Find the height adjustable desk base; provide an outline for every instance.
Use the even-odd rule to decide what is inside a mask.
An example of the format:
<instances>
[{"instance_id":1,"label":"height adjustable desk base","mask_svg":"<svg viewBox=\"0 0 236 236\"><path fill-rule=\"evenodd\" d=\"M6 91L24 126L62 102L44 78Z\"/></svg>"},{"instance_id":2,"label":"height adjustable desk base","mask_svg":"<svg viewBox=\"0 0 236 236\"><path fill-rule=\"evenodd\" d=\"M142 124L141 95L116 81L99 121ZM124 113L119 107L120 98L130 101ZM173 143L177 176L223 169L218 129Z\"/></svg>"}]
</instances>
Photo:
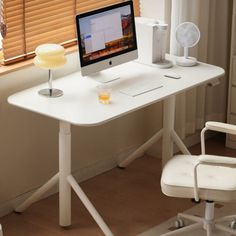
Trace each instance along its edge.
<instances>
[{"instance_id":1,"label":"height adjustable desk base","mask_svg":"<svg viewBox=\"0 0 236 236\"><path fill-rule=\"evenodd\" d=\"M174 130L175 110L175 95L171 95L173 96L170 96L164 100L163 119L163 128L158 132L154 135L147 141L118 165L121 169L126 167L133 161L144 154L146 150L159 140L161 137L162 139L162 163L163 167L164 165L173 155L173 147L174 141L182 153L190 155L190 153L185 145Z\"/></svg>"},{"instance_id":2,"label":"height adjustable desk base","mask_svg":"<svg viewBox=\"0 0 236 236\"><path fill-rule=\"evenodd\" d=\"M74 178L71 174L71 124L60 120L59 143L59 172L55 175L26 200L14 210L17 212L23 212L33 203L41 199L42 196L50 189L59 182L59 223L61 227L66 227L71 225L71 188L73 189L86 208L94 219L100 228L106 236L113 236L113 234L102 218L88 198Z\"/></svg>"}]
</instances>

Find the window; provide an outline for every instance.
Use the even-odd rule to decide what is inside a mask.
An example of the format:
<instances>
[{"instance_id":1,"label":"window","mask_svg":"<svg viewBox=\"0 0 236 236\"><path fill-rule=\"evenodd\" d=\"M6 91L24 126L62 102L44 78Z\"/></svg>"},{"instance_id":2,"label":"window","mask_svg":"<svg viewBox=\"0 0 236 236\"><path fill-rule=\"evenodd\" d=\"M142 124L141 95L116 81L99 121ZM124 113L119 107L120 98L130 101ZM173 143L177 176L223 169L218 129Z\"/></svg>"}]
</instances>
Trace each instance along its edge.
<instances>
[{"instance_id":1,"label":"window","mask_svg":"<svg viewBox=\"0 0 236 236\"><path fill-rule=\"evenodd\" d=\"M120 2L123 2L119 0L50 0L52 1L44 0L5 0L3 6L3 17L4 21L7 26L7 36L2 40L3 54L3 64L7 65L13 62L23 60L34 56L34 51L37 46L44 43L59 43L66 47L76 44L76 38L75 15L84 12L94 9ZM139 15L139 0L134 0L135 15Z\"/></svg>"}]
</instances>

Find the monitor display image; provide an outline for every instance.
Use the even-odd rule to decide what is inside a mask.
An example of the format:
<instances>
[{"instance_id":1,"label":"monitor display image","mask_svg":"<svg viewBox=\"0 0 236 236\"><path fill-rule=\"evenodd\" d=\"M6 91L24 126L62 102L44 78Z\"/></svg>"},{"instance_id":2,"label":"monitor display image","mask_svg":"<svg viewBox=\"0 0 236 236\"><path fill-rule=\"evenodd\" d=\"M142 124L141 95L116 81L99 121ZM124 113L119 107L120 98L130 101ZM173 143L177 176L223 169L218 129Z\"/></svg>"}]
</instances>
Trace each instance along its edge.
<instances>
[{"instance_id":1,"label":"monitor display image","mask_svg":"<svg viewBox=\"0 0 236 236\"><path fill-rule=\"evenodd\" d=\"M102 70L137 58L137 46L135 28L133 6L132 1L125 2L82 14L76 16L77 31L78 37L78 42L82 75L87 75L98 72Z\"/></svg>"}]
</instances>

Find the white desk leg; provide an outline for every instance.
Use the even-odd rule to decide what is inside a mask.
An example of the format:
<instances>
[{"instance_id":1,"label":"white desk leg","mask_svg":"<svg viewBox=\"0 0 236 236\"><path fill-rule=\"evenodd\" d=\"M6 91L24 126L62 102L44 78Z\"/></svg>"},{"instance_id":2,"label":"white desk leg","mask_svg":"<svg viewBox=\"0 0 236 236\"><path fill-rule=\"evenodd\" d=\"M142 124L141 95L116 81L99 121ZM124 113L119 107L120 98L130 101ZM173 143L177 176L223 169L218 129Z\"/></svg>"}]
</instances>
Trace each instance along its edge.
<instances>
[{"instance_id":1,"label":"white desk leg","mask_svg":"<svg viewBox=\"0 0 236 236\"><path fill-rule=\"evenodd\" d=\"M173 129L171 134L173 139L173 140L179 148L182 153L187 155L191 155L191 154L183 142L179 137L175 131Z\"/></svg>"},{"instance_id":2,"label":"white desk leg","mask_svg":"<svg viewBox=\"0 0 236 236\"><path fill-rule=\"evenodd\" d=\"M60 226L66 227L71 225L71 189L70 185L67 180L67 175L68 177L71 173L71 128L69 123L62 121L60 121L59 140L59 222Z\"/></svg>"},{"instance_id":3,"label":"white desk leg","mask_svg":"<svg viewBox=\"0 0 236 236\"><path fill-rule=\"evenodd\" d=\"M144 154L146 150L159 140L162 136L163 135L163 131L162 129L154 135L147 141L141 146L131 154L124 160L118 165L119 167L124 168L126 167L133 161Z\"/></svg>"},{"instance_id":4,"label":"white desk leg","mask_svg":"<svg viewBox=\"0 0 236 236\"><path fill-rule=\"evenodd\" d=\"M66 122L60 121L59 144L59 207L60 221L60 225L65 227L71 225L71 187L73 188L80 199L95 220L106 236L114 236L110 230L101 217L87 197L75 180L71 174L71 129L70 124Z\"/></svg>"},{"instance_id":5,"label":"white desk leg","mask_svg":"<svg viewBox=\"0 0 236 236\"><path fill-rule=\"evenodd\" d=\"M86 195L80 187L78 183L76 181L72 175L69 175L67 179L71 186L74 190L84 205L92 216L103 232L106 236L113 236L112 232L110 230L104 221L95 208Z\"/></svg>"},{"instance_id":6,"label":"white desk leg","mask_svg":"<svg viewBox=\"0 0 236 236\"><path fill-rule=\"evenodd\" d=\"M176 144L183 153L186 154L190 155L190 153L186 147L183 142L176 133L174 129L175 113L175 96L173 95L164 100L163 119L163 129L158 132L141 146L118 165L119 167L124 168L128 166L131 162L140 156L151 146L156 142L162 137L163 138L162 143L162 162L163 166L169 159L173 157L173 147L174 141Z\"/></svg>"},{"instance_id":7,"label":"white desk leg","mask_svg":"<svg viewBox=\"0 0 236 236\"><path fill-rule=\"evenodd\" d=\"M162 154L162 163L163 167L164 165L173 155L173 145L172 134L172 130L174 130L175 110L175 96L173 95L164 100L163 119L163 127Z\"/></svg>"},{"instance_id":8,"label":"white desk leg","mask_svg":"<svg viewBox=\"0 0 236 236\"><path fill-rule=\"evenodd\" d=\"M55 185L58 183L59 177L59 173L58 173L54 176L42 186L32 194L29 198L25 200L22 204L15 208L15 212L24 212L26 208L27 208L32 204L37 201L41 199L41 198L44 194L45 193Z\"/></svg>"}]
</instances>

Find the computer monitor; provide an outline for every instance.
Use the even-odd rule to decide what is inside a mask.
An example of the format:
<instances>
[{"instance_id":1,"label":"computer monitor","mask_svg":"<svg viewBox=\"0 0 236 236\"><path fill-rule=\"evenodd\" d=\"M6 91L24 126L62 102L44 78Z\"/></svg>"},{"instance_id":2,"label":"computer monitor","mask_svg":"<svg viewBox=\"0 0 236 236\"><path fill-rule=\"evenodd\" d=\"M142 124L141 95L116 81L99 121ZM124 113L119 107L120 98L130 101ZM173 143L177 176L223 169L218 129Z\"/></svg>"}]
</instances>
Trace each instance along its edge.
<instances>
[{"instance_id":1,"label":"computer monitor","mask_svg":"<svg viewBox=\"0 0 236 236\"><path fill-rule=\"evenodd\" d=\"M81 68L81 72L83 76L90 75L94 75L99 77L99 72L103 70L135 59L138 57L136 35L135 28L133 4L131 0L106 7L92 11L77 15L76 20L78 40L79 52ZM110 78L111 81L116 78ZM106 81L101 82L107 82L107 78Z\"/></svg>"}]
</instances>

